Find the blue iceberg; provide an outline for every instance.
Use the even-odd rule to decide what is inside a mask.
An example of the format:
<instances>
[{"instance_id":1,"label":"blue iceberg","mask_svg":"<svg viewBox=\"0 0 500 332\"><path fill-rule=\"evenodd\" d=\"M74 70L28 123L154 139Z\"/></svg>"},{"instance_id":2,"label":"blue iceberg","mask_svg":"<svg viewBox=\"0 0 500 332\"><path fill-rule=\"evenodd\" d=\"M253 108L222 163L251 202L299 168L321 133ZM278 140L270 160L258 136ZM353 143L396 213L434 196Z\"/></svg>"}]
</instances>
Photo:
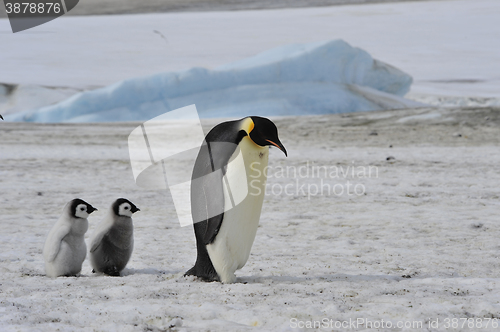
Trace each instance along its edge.
<instances>
[{"instance_id":1,"label":"blue iceberg","mask_svg":"<svg viewBox=\"0 0 500 332\"><path fill-rule=\"evenodd\" d=\"M167 72L139 78L128 79L103 88L77 94L57 104L8 116L9 121L46 122L89 122L144 121L169 111L195 103L201 118L227 117L242 117L250 115L273 116L325 114L414 107L421 105L403 98L408 91L412 82L411 76L394 67L374 59L364 50L353 47L341 40L334 41L288 45L269 50L252 57L214 69L196 68L178 72Z\"/></svg>"}]
</instances>

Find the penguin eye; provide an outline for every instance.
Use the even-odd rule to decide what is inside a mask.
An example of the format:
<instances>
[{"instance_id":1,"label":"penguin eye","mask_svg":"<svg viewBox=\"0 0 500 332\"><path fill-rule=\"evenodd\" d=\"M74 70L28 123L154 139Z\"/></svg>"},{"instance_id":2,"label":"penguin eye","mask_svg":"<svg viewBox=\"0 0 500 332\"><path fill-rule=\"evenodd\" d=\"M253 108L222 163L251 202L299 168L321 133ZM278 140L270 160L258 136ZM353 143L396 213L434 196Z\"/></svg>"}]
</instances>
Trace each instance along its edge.
<instances>
[{"instance_id":1,"label":"penguin eye","mask_svg":"<svg viewBox=\"0 0 500 332\"><path fill-rule=\"evenodd\" d=\"M86 209L83 207L81 207L80 210L83 211Z\"/></svg>"},{"instance_id":2,"label":"penguin eye","mask_svg":"<svg viewBox=\"0 0 500 332\"><path fill-rule=\"evenodd\" d=\"M123 208L126 210L128 210L130 208L127 206Z\"/></svg>"}]
</instances>

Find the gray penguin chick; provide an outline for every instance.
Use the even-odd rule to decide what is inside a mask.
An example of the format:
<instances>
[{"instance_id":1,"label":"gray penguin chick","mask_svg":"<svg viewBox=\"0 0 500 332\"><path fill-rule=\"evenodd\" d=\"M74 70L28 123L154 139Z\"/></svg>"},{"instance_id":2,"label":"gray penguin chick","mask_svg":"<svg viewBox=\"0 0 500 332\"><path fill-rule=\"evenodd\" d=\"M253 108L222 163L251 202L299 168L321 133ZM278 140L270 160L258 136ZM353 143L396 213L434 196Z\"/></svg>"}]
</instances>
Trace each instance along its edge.
<instances>
[{"instance_id":1,"label":"gray penguin chick","mask_svg":"<svg viewBox=\"0 0 500 332\"><path fill-rule=\"evenodd\" d=\"M105 219L98 225L91 238L90 251L90 261L93 268L93 272L98 272L113 276L119 276L121 271L125 268L131 256L133 249L133 231L132 214L141 210L128 200L123 198L118 198L112 205Z\"/></svg>"},{"instance_id":2,"label":"gray penguin chick","mask_svg":"<svg viewBox=\"0 0 500 332\"><path fill-rule=\"evenodd\" d=\"M63 214L54 225L49 233L44 246L43 253L45 264L46 275L54 278L60 276L72 276L76 275L80 272L86 256L86 245L84 239L84 235L88 229L88 223L87 216L97 209L84 201L77 198L66 204L63 210Z\"/></svg>"}]
</instances>

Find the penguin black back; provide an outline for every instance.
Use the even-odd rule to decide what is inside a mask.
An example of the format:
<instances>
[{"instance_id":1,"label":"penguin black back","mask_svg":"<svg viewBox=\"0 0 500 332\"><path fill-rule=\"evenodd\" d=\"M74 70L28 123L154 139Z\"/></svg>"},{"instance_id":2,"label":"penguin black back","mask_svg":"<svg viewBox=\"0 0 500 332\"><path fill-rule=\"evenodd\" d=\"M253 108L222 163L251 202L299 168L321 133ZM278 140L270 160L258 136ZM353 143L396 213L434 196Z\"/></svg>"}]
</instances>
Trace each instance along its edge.
<instances>
[{"instance_id":1,"label":"penguin black back","mask_svg":"<svg viewBox=\"0 0 500 332\"><path fill-rule=\"evenodd\" d=\"M241 140L241 139L248 134L244 130L240 129L241 120L230 121L221 123L212 128L208 134L206 135L205 140L207 143L214 142L225 142L232 143L237 145Z\"/></svg>"}]
</instances>

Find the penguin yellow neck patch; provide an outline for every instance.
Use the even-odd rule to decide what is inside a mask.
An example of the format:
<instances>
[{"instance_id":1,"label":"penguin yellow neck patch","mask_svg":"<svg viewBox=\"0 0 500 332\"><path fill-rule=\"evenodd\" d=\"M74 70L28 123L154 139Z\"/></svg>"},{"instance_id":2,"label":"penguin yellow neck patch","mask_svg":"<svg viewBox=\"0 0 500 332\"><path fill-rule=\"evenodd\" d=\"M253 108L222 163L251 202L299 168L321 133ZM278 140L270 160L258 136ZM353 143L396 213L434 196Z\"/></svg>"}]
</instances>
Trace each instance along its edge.
<instances>
[{"instance_id":1,"label":"penguin yellow neck patch","mask_svg":"<svg viewBox=\"0 0 500 332\"><path fill-rule=\"evenodd\" d=\"M253 120L249 117L244 119L243 118L240 129L243 130L245 130L247 134L251 134L250 133L254 128L254 124Z\"/></svg>"}]
</instances>

